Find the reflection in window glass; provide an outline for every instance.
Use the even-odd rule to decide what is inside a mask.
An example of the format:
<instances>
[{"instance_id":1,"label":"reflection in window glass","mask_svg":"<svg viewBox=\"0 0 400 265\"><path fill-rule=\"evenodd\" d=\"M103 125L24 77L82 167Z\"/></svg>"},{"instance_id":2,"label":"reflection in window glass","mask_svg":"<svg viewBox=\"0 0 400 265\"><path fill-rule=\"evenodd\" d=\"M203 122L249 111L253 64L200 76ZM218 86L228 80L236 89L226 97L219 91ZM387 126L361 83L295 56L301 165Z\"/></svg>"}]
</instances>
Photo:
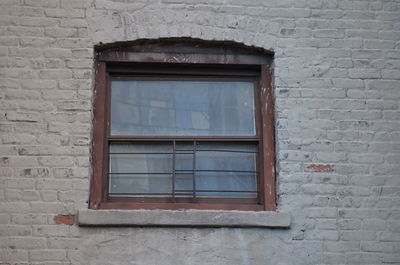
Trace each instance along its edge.
<instances>
[{"instance_id":1,"label":"reflection in window glass","mask_svg":"<svg viewBox=\"0 0 400 265\"><path fill-rule=\"evenodd\" d=\"M170 81L111 81L111 135L192 135L205 136L209 135L240 136L250 136L255 135L254 106L254 84L249 82Z\"/></svg>"}]
</instances>

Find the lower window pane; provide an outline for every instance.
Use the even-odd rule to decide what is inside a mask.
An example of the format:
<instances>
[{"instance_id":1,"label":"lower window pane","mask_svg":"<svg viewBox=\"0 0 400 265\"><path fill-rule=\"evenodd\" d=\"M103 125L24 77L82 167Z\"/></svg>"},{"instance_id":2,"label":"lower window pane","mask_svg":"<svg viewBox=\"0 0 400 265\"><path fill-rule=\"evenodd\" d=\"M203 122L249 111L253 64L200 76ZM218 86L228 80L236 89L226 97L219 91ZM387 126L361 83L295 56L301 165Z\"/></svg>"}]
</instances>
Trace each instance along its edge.
<instances>
[{"instance_id":1,"label":"lower window pane","mask_svg":"<svg viewBox=\"0 0 400 265\"><path fill-rule=\"evenodd\" d=\"M175 195L181 197L192 197L193 195L193 174L185 173L175 174Z\"/></svg>"},{"instance_id":2,"label":"lower window pane","mask_svg":"<svg viewBox=\"0 0 400 265\"><path fill-rule=\"evenodd\" d=\"M110 173L172 173L172 154L115 154L110 156Z\"/></svg>"},{"instance_id":3,"label":"lower window pane","mask_svg":"<svg viewBox=\"0 0 400 265\"><path fill-rule=\"evenodd\" d=\"M121 196L150 197L166 197L171 196L172 186L172 180L171 175L167 174L164 175L160 174L110 174L109 192L111 196Z\"/></svg>"},{"instance_id":4,"label":"lower window pane","mask_svg":"<svg viewBox=\"0 0 400 265\"><path fill-rule=\"evenodd\" d=\"M196 178L197 190L196 195L200 197L236 197L255 198L257 197L256 188L256 174L254 173L223 172L196 172Z\"/></svg>"},{"instance_id":5,"label":"lower window pane","mask_svg":"<svg viewBox=\"0 0 400 265\"><path fill-rule=\"evenodd\" d=\"M193 154L187 154L177 153L175 156L175 171L192 171L193 169Z\"/></svg>"},{"instance_id":6,"label":"lower window pane","mask_svg":"<svg viewBox=\"0 0 400 265\"><path fill-rule=\"evenodd\" d=\"M213 151L198 151L196 154L196 170L214 170L237 171L256 171L256 154L250 153L229 152Z\"/></svg>"},{"instance_id":7,"label":"lower window pane","mask_svg":"<svg viewBox=\"0 0 400 265\"><path fill-rule=\"evenodd\" d=\"M256 164L257 156L257 143L219 143L190 141L189 142L170 141L149 142L147 147L144 143L114 143L110 145L109 184L109 196L149 197L182 197L193 198L197 197L218 198L257 198L257 168Z\"/></svg>"}]
</instances>

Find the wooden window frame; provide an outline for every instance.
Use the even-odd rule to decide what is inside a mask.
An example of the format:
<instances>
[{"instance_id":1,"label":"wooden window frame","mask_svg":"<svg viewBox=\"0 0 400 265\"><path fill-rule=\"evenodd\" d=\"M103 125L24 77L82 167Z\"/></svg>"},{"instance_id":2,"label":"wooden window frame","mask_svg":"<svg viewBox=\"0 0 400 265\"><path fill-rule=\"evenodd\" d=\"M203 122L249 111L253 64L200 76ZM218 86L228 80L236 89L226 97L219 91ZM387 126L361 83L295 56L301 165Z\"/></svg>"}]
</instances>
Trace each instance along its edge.
<instances>
[{"instance_id":1,"label":"wooden window frame","mask_svg":"<svg viewBox=\"0 0 400 265\"><path fill-rule=\"evenodd\" d=\"M205 43L169 42L153 42L145 41L126 45L109 46L98 48L96 55L95 70L94 120L92 146L92 173L90 189L89 209L194 209L227 210L276 211L275 150L275 138L272 80L272 63L273 53L254 49L233 43L221 42ZM113 141L172 140L170 139L189 140L198 139L202 140L259 141L259 155L257 187L259 193L257 201L242 199L222 199L210 201L206 199L188 200L182 199L162 202L149 198L145 199L110 197L107 190L108 172L108 164L110 105L110 84L111 76L130 75L158 78L166 74L179 76L179 80L186 77L191 78L195 77L223 78L257 80L255 102L256 108L257 137L206 137L188 136L156 137L152 136L134 137L123 137L113 136Z\"/></svg>"}]
</instances>

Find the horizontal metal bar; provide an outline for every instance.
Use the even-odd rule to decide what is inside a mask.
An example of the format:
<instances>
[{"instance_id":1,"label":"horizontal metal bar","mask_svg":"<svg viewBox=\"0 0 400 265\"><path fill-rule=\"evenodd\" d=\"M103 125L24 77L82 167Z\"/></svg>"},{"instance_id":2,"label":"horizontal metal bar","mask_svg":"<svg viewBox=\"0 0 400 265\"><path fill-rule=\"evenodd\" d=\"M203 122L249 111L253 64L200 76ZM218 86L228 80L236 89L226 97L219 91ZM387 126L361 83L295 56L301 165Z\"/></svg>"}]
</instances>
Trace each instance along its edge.
<instances>
[{"instance_id":1,"label":"horizontal metal bar","mask_svg":"<svg viewBox=\"0 0 400 265\"><path fill-rule=\"evenodd\" d=\"M200 152L226 152L230 153L228 152L241 153L249 153L256 154L259 152L255 151L247 151L231 150L218 150L208 149L204 149L200 150L198 149L195 151Z\"/></svg>"},{"instance_id":2,"label":"horizontal metal bar","mask_svg":"<svg viewBox=\"0 0 400 265\"><path fill-rule=\"evenodd\" d=\"M259 173L256 171L249 171L233 170L204 170L196 169L195 172L221 172L232 173L230 172L235 173ZM178 171L189 171L187 170L175 170Z\"/></svg>"},{"instance_id":3,"label":"horizontal metal bar","mask_svg":"<svg viewBox=\"0 0 400 265\"><path fill-rule=\"evenodd\" d=\"M125 153L109 153L109 155L154 155L158 154L165 155L170 155L175 154L172 152L125 152L127 153L123 152ZM174 153L176 154L180 154L181 153ZM184 153L182 154L186 154L188 153Z\"/></svg>"},{"instance_id":4,"label":"horizontal metal bar","mask_svg":"<svg viewBox=\"0 0 400 265\"><path fill-rule=\"evenodd\" d=\"M108 141L139 141L137 142L144 141L172 141L176 140L177 141L195 141L199 142L203 141L207 142L218 141L222 141L227 142L225 141L238 142L257 142L261 139L257 136L142 136L120 135L113 135L108 137Z\"/></svg>"},{"instance_id":5,"label":"horizontal metal bar","mask_svg":"<svg viewBox=\"0 0 400 265\"><path fill-rule=\"evenodd\" d=\"M143 71L139 70L127 71L123 72L124 69L120 69L114 68L113 70L109 71L111 75L111 81L165 81L194 81L217 82L254 82L258 80L258 73L249 71L245 72L241 71L242 72L231 72L227 71L223 74L219 75L211 72L206 72L202 75L203 74L197 74L194 72L182 73L182 69L169 73L160 73L156 75L154 74L154 70L148 70L148 72ZM230 72L230 76L226 75Z\"/></svg>"},{"instance_id":6,"label":"horizontal metal bar","mask_svg":"<svg viewBox=\"0 0 400 265\"><path fill-rule=\"evenodd\" d=\"M108 194L112 196L115 195L113 196L118 195L129 195L133 196L138 195L168 195L172 196L172 193L110 193Z\"/></svg>"},{"instance_id":7,"label":"horizontal metal bar","mask_svg":"<svg viewBox=\"0 0 400 265\"><path fill-rule=\"evenodd\" d=\"M231 170L200 170L196 169L195 172L214 172L219 173L217 172L232 173L258 173L258 171L249 171ZM172 174L172 170L171 172L166 172L164 173L160 172L150 173L144 172L146 173L134 172L125 173L117 172L109 172L110 175L124 174L127 175L148 175L163 174L168 175ZM191 173L194 171L190 170L174 170L178 172L184 172Z\"/></svg>"},{"instance_id":8,"label":"horizontal metal bar","mask_svg":"<svg viewBox=\"0 0 400 265\"><path fill-rule=\"evenodd\" d=\"M228 150L215 150L211 149L199 150L197 148L196 152L224 152L243 153L247 154L247 153L252 154L256 154L259 152L253 151L246 151ZM110 151L109 155L125 155L132 154L130 155L137 154L173 154L173 152L127 152L119 153L121 152L115 153L111 153ZM194 154L194 152L192 151L179 150L174 154Z\"/></svg>"},{"instance_id":9,"label":"horizontal metal bar","mask_svg":"<svg viewBox=\"0 0 400 265\"><path fill-rule=\"evenodd\" d=\"M172 175L172 170L171 172L161 173L162 172L150 173L145 172L143 173L138 172L130 173L110 172L107 174L112 175L161 175L159 174L166 175Z\"/></svg>"},{"instance_id":10,"label":"horizontal metal bar","mask_svg":"<svg viewBox=\"0 0 400 265\"><path fill-rule=\"evenodd\" d=\"M192 175L193 174L193 170L178 170L180 171L176 172L176 174L183 175L184 174L188 174Z\"/></svg>"},{"instance_id":11,"label":"horizontal metal bar","mask_svg":"<svg viewBox=\"0 0 400 265\"><path fill-rule=\"evenodd\" d=\"M217 192L226 193L259 193L256 191L238 191L220 190L195 190L196 192L211 193L219 193ZM168 195L172 196L174 194L172 193L109 193L109 195L133 195L131 196L140 195ZM182 192L181 194L182 196L182 193L187 193L188 195L192 195L193 190L175 190L175 192Z\"/></svg>"},{"instance_id":12,"label":"horizontal metal bar","mask_svg":"<svg viewBox=\"0 0 400 265\"><path fill-rule=\"evenodd\" d=\"M197 192L224 192L241 193L258 193L258 191L252 191L240 190L236 191L238 190L195 190ZM193 191L193 190L174 190L177 192L186 192Z\"/></svg>"}]
</instances>

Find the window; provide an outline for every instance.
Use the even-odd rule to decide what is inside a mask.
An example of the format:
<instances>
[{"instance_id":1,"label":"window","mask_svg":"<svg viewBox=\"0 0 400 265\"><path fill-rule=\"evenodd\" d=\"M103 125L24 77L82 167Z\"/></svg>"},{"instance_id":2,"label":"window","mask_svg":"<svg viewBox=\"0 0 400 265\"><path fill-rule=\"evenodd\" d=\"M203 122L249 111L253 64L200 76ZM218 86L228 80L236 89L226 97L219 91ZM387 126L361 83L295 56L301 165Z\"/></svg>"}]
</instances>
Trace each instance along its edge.
<instances>
[{"instance_id":1,"label":"window","mask_svg":"<svg viewBox=\"0 0 400 265\"><path fill-rule=\"evenodd\" d=\"M273 105L270 67L273 54L231 43L220 42L167 41L140 41L126 45L99 49L97 53L93 143L92 154L93 172L89 208L94 209L186 209L275 210L275 166Z\"/></svg>"}]
</instances>

